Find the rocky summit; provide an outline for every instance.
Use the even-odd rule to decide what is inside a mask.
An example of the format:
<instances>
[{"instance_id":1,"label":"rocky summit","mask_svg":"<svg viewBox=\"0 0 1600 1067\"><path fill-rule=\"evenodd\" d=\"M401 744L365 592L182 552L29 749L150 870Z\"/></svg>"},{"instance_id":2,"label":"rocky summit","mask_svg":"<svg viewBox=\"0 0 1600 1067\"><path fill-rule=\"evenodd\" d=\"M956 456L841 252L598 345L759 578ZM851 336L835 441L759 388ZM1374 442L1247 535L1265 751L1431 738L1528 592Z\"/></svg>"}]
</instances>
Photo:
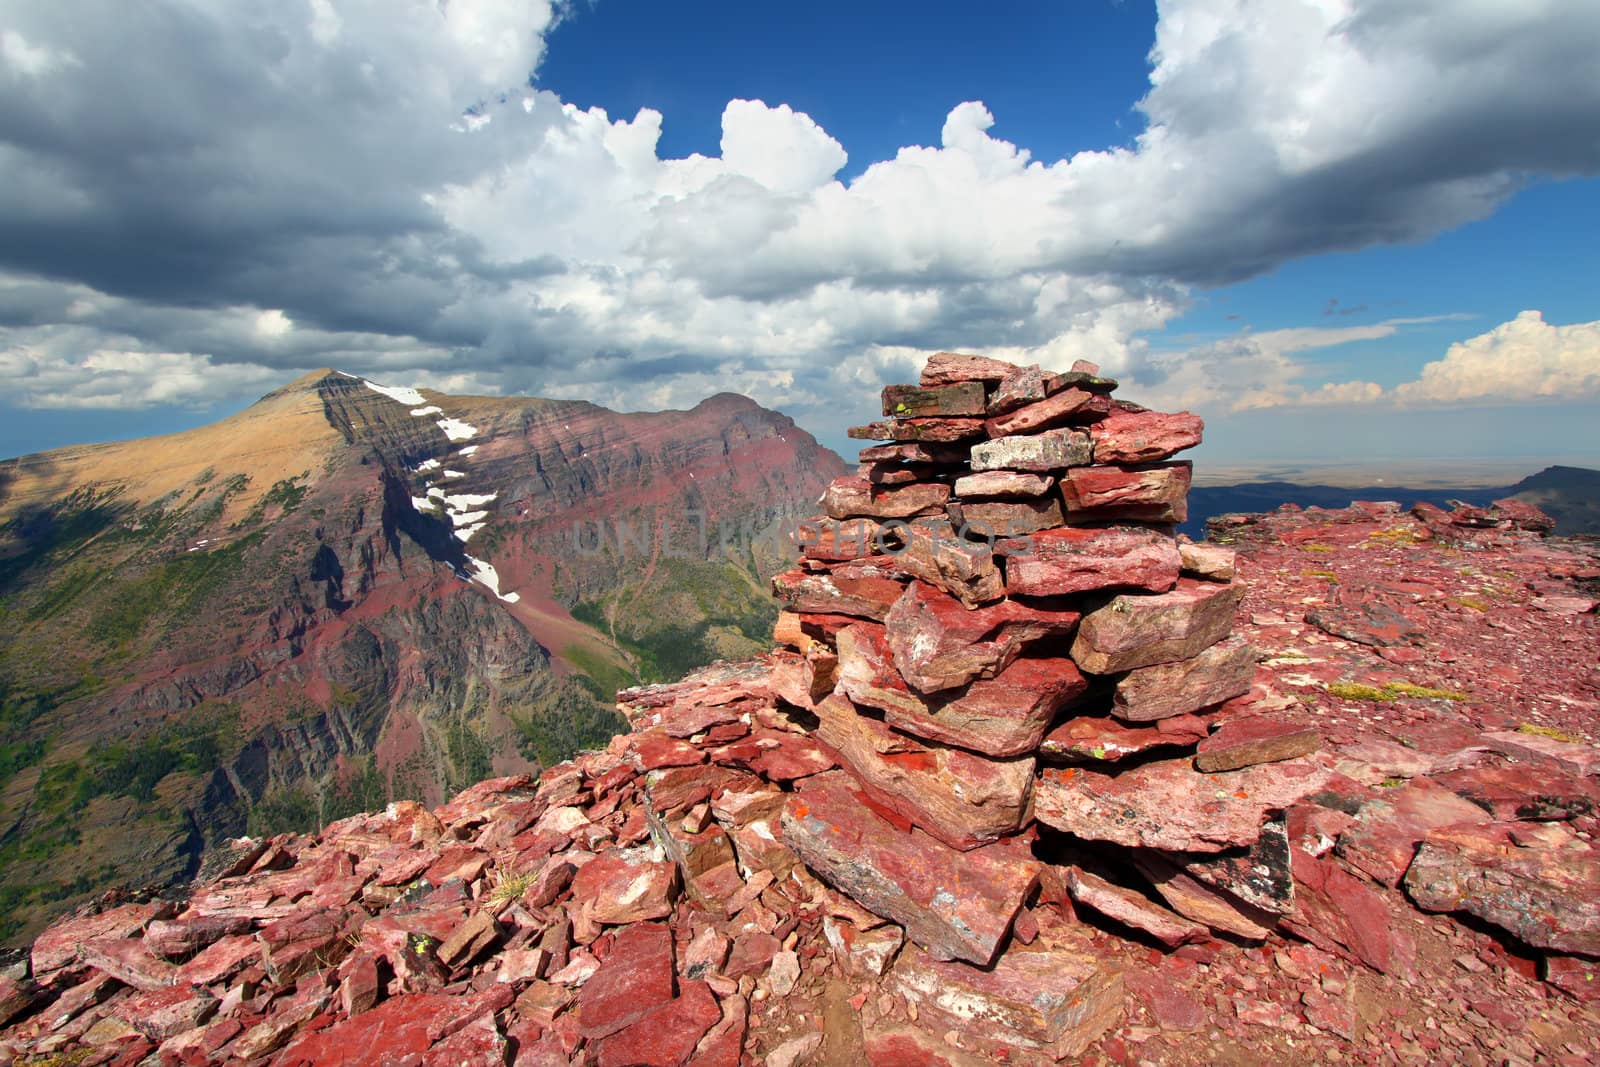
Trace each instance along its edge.
<instances>
[{"instance_id":1,"label":"rocky summit","mask_svg":"<svg viewBox=\"0 0 1600 1067\"><path fill-rule=\"evenodd\" d=\"M836 480L797 535L799 563L772 583L782 607L771 653L617 694L632 731L541 774L483 780L436 809L405 801L307 834L236 840L209 856L205 874L179 896L109 895L46 930L0 984L0 1048L21 1063L519 1064L678 1065L1412 1062L1585 1064L1600 1057L1600 748L1595 747L1600 550L1549 536L1549 519L1521 501L1452 511L1384 503L1220 517L1202 545L1180 538L1190 467L1172 456L1200 442L1200 420L1125 403L1091 364L1060 375L971 355L937 355L916 384L887 388L858 472Z\"/></svg>"}]
</instances>

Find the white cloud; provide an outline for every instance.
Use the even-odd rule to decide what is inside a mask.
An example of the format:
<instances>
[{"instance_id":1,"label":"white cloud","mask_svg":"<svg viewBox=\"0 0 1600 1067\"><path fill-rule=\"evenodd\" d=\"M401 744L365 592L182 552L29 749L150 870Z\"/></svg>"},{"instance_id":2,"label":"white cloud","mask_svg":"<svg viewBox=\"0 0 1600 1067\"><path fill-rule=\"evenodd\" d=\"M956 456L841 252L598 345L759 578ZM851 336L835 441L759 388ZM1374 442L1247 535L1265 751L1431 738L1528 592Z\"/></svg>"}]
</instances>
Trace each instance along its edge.
<instances>
[{"instance_id":1,"label":"white cloud","mask_svg":"<svg viewBox=\"0 0 1600 1067\"><path fill-rule=\"evenodd\" d=\"M1383 0L1170 0L1159 7L1144 130L1131 144L1047 161L996 134L996 116L975 100L952 109L934 146L908 146L844 183L845 148L808 116L776 101L734 100L725 107L719 157L660 158L661 113L646 108L624 120L528 86L561 8L547 0L306 0L262 6L242 20L224 0L191 0L177 10L118 5L116 18L75 18L62 5L0 0L7 66L28 72L0 102L0 114L42 133L0 142L0 255L19 314L1 319L0 350L38 352L53 375L79 375L88 396L105 375L83 353L179 354L278 375L328 363L370 375L591 398L628 407L693 403L706 388L741 388L814 424L834 419L846 390L903 374L917 352L966 346L1061 368L1079 357L1202 406L1335 403L1371 395L1370 382L1314 386L1295 353L1403 326L1250 334L1176 363L1143 340L1182 311L1191 287L1251 276L1299 255L1421 238L1490 213L1524 175L1600 172L1600 84L1585 72L1600 43L1600 7L1544 0L1387 2ZM22 388L23 402L58 403L66 384ZM155 360L125 360L119 375L169 372Z\"/></svg>"},{"instance_id":2,"label":"white cloud","mask_svg":"<svg viewBox=\"0 0 1600 1067\"><path fill-rule=\"evenodd\" d=\"M1418 380L1400 385L1394 391L1395 399L1407 405L1506 403L1600 398L1600 320L1563 326L1547 323L1538 310L1527 310L1490 331L1449 347L1443 359L1426 363Z\"/></svg>"}]
</instances>

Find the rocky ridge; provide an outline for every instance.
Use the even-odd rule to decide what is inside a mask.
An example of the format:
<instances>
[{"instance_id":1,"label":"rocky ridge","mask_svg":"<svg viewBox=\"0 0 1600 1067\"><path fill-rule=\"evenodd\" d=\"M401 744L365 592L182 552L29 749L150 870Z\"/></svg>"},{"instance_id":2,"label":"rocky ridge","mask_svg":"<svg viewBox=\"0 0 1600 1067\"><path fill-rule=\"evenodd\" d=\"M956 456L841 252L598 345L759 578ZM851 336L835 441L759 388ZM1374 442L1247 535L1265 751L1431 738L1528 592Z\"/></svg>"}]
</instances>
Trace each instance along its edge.
<instances>
[{"instance_id":1,"label":"rocky ridge","mask_svg":"<svg viewBox=\"0 0 1600 1067\"><path fill-rule=\"evenodd\" d=\"M802 565L773 582L785 611L770 655L618 695L634 732L543 774L484 781L433 812L407 802L328 826L321 835L237 842L183 900L107 900L39 937L24 971L0 980L0 1039L20 1061L70 1052L84 1062L765 1064L1331 1061L1590 1062L1596 1054L1600 878L1595 605L1600 559L1592 545L1546 540L1548 519L1517 501L1453 512L1386 504L1220 518L1207 545L1174 538L1188 470L1168 457L1199 441L1199 420L1125 405L1087 365L1066 376L969 357L934 357L918 387L890 387L862 469L824 494L828 515L801 528Z\"/></svg>"}]
</instances>

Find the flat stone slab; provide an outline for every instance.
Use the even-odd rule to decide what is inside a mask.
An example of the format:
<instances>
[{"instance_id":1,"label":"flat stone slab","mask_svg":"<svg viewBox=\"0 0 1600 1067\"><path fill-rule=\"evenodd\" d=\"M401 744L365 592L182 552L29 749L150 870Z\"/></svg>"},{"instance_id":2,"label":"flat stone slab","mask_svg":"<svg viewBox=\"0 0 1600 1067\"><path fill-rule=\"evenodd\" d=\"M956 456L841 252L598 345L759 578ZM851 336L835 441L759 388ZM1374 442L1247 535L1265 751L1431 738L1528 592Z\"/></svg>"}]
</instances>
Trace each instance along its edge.
<instances>
[{"instance_id":1,"label":"flat stone slab","mask_svg":"<svg viewBox=\"0 0 1600 1067\"><path fill-rule=\"evenodd\" d=\"M1209 773L1234 770L1247 766L1296 758L1310 754L1321 747L1321 733L1315 727L1281 720L1266 716L1253 716L1228 721L1215 733L1200 742L1195 759L1196 769Z\"/></svg>"},{"instance_id":2,"label":"flat stone slab","mask_svg":"<svg viewBox=\"0 0 1600 1067\"><path fill-rule=\"evenodd\" d=\"M1170 592L1149 596L1122 594L1083 618L1073 645L1071 656L1083 670L1099 675L1191 659L1227 635L1245 587L1239 582L1223 584L1181 578Z\"/></svg>"},{"instance_id":3,"label":"flat stone slab","mask_svg":"<svg viewBox=\"0 0 1600 1067\"><path fill-rule=\"evenodd\" d=\"M1483 735L1483 742L1494 750L1517 761L1539 765L1582 776L1600 775L1600 748L1579 743L1517 731L1491 731Z\"/></svg>"},{"instance_id":4,"label":"flat stone slab","mask_svg":"<svg viewBox=\"0 0 1600 1067\"><path fill-rule=\"evenodd\" d=\"M1492 826L1451 828L1431 833L1423 840L1404 880L1405 890L1418 905L1428 911L1464 911L1508 931L1531 946L1555 951L1600 956L1600 853L1568 832L1549 843L1513 839L1513 824Z\"/></svg>"},{"instance_id":5,"label":"flat stone slab","mask_svg":"<svg viewBox=\"0 0 1600 1067\"><path fill-rule=\"evenodd\" d=\"M1136 527L1054 529L996 543L996 553L1006 558L1006 588L1009 595L1038 596L1064 595L1114 588L1137 589L1155 593L1170 591L1179 580L1180 557L1176 542L1165 533Z\"/></svg>"},{"instance_id":6,"label":"flat stone slab","mask_svg":"<svg viewBox=\"0 0 1600 1067\"><path fill-rule=\"evenodd\" d=\"M989 383L997 383L1024 370L1017 365L988 357L956 353L942 352L929 356L920 375L920 385L928 387L970 381Z\"/></svg>"},{"instance_id":7,"label":"flat stone slab","mask_svg":"<svg viewBox=\"0 0 1600 1067\"><path fill-rule=\"evenodd\" d=\"M969 381L930 386L896 385L886 386L881 393L883 415L901 418L916 416L980 416L986 414L985 388L981 382Z\"/></svg>"},{"instance_id":8,"label":"flat stone slab","mask_svg":"<svg viewBox=\"0 0 1600 1067\"><path fill-rule=\"evenodd\" d=\"M1049 492L1055 486L1055 479L1051 476L1029 472L1002 470L993 470L963 475L955 480L954 487L955 496L965 499L1031 497L1039 497Z\"/></svg>"},{"instance_id":9,"label":"flat stone slab","mask_svg":"<svg viewBox=\"0 0 1600 1067\"><path fill-rule=\"evenodd\" d=\"M1134 669L1118 680L1113 694L1112 713L1128 721L1147 722L1195 712L1248 692L1252 686L1256 670L1256 650L1240 636L1221 640L1188 659ZM1219 765L1201 770L1233 769ZM1245 760L1237 765L1263 760Z\"/></svg>"},{"instance_id":10,"label":"flat stone slab","mask_svg":"<svg viewBox=\"0 0 1600 1067\"><path fill-rule=\"evenodd\" d=\"M1235 550L1217 545L1190 542L1181 538L1178 543L1182 572L1186 575L1216 581L1228 582L1233 580L1237 571L1237 555Z\"/></svg>"},{"instance_id":11,"label":"flat stone slab","mask_svg":"<svg viewBox=\"0 0 1600 1067\"><path fill-rule=\"evenodd\" d=\"M1065 872L1064 880L1068 893L1075 902L1126 925L1149 934L1170 948L1189 942L1208 939L1209 928L1175 914L1136 891L1117 885L1079 867L1068 867Z\"/></svg>"},{"instance_id":12,"label":"flat stone slab","mask_svg":"<svg viewBox=\"0 0 1600 1067\"><path fill-rule=\"evenodd\" d=\"M1113 405L1108 415L1090 427L1096 463L1139 464L1162 460L1201 443L1203 434L1203 420L1189 412L1167 413L1141 409L1120 402Z\"/></svg>"},{"instance_id":13,"label":"flat stone slab","mask_svg":"<svg viewBox=\"0 0 1600 1067\"><path fill-rule=\"evenodd\" d=\"M1122 973L1099 959L1083 934L1066 927L1057 938L1048 932L1029 947L1013 943L990 971L942 961L916 950L903 953L891 975L893 988L919 1009L947 1019L961 1029L982 1030L987 1037L1039 1050L1054 1060L1078 1056L1122 1018L1124 990Z\"/></svg>"},{"instance_id":14,"label":"flat stone slab","mask_svg":"<svg viewBox=\"0 0 1600 1067\"><path fill-rule=\"evenodd\" d=\"M1418 844L1433 831L1451 826L1486 824L1492 820L1483 809L1450 791L1419 778L1393 790L1385 790L1383 797L1367 801L1357 813L1354 823L1340 836L1338 854L1353 866L1383 885L1398 886L1414 858Z\"/></svg>"},{"instance_id":15,"label":"flat stone slab","mask_svg":"<svg viewBox=\"0 0 1600 1067\"><path fill-rule=\"evenodd\" d=\"M970 461L972 471L1011 470L1041 472L1057 471L1088 464L1092 457L1092 442L1086 432L1062 428L1045 431L1036 435L1001 437L973 445Z\"/></svg>"},{"instance_id":16,"label":"flat stone slab","mask_svg":"<svg viewBox=\"0 0 1600 1067\"><path fill-rule=\"evenodd\" d=\"M979 678L992 678L1013 661L1028 644L1050 637L1064 638L1074 631L1082 614L1074 609L1030 605L1007 599L971 610L941 588L913 579L885 617L887 638L896 668L909 686L925 694L960 686Z\"/></svg>"},{"instance_id":17,"label":"flat stone slab","mask_svg":"<svg viewBox=\"0 0 1600 1067\"><path fill-rule=\"evenodd\" d=\"M1053 497L1022 500L996 501L952 501L946 508L952 523L972 536L986 538L1004 538L1023 537L1039 531L1060 527L1064 520L1060 501Z\"/></svg>"},{"instance_id":18,"label":"flat stone slab","mask_svg":"<svg viewBox=\"0 0 1600 1067\"><path fill-rule=\"evenodd\" d=\"M967 462L968 449L957 445L921 442L897 442L870 446L862 449L858 452L858 460L863 463L884 463L888 462L947 465Z\"/></svg>"},{"instance_id":19,"label":"flat stone slab","mask_svg":"<svg viewBox=\"0 0 1600 1067\"><path fill-rule=\"evenodd\" d=\"M1513 765L1482 765L1431 775L1429 781L1473 802L1499 821L1568 819L1590 814L1600 809L1600 780L1557 770L1546 770L1530 776L1526 767Z\"/></svg>"},{"instance_id":20,"label":"flat stone slab","mask_svg":"<svg viewBox=\"0 0 1600 1067\"><path fill-rule=\"evenodd\" d=\"M944 515L932 518L924 517L905 525L891 527L901 539L903 545L886 558L899 573L921 579L950 593L970 608L998 600L1005 595L1004 580L989 544L960 538L956 528Z\"/></svg>"},{"instance_id":21,"label":"flat stone slab","mask_svg":"<svg viewBox=\"0 0 1600 1067\"><path fill-rule=\"evenodd\" d=\"M978 439L985 436L983 420L975 418L947 417L927 417L885 420L847 428L847 435L853 439L907 442L950 443Z\"/></svg>"},{"instance_id":22,"label":"flat stone slab","mask_svg":"<svg viewBox=\"0 0 1600 1067\"><path fill-rule=\"evenodd\" d=\"M983 427L990 439L1030 433L1068 423L1081 423L1104 417L1110 409L1110 401L1106 396L1078 388L1066 388L1043 399L1027 404L1008 413L988 419Z\"/></svg>"},{"instance_id":23,"label":"flat stone slab","mask_svg":"<svg viewBox=\"0 0 1600 1067\"><path fill-rule=\"evenodd\" d=\"M1038 746L1055 714L1088 691L1088 681L1071 661L1063 658L1017 658L990 679L978 679L965 687L925 696L909 688L895 669L889 642L883 629L865 624L846 628L838 634L840 688L856 703L881 710L891 726L919 737L962 746L998 759L1030 753Z\"/></svg>"},{"instance_id":24,"label":"flat stone slab","mask_svg":"<svg viewBox=\"0 0 1600 1067\"><path fill-rule=\"evenodd\" d=\"M1087 840L1109 841L1123 846L1210 853L1254 844L1269 816L1323 787L1333 772L1320 764L1301 761L1270 764L1210 775L1195 771L1187 759L1150 762L1113 776L1079 768L1045 769L1034 789L1036 819L1044 824Z\"/></svg>"},{"instance_id":25,"label":"flat stone slab","mask_svg":"<svg viewBox=\"0 0 1600 1067\"><path fill-rule=\"evenodd\" d=\"M922 514L942 512L951 494L951 486L940 483L914 483L897 486L875 485L865 478L847 477L836 479L825 489L822 500L824 510L830 518L841 520L860 517L880 519L903 519Z\"/></svg>"},{"instance_id":26,"label":"flat stone slab","mask_svg":"<svg viewBox=\"0 0 1600 1067\"><path fill-rule=\"evenodd\" d=\"M1070 763L1095 762L1112 763L1165 746L1188 747L1208 735L1208 724L1194 714L1168 718L1147 726L1130 726L1111 718L1100 716L1082 716L1070 719L1052 728L1041 741L1039 752L1041 757Z\"/></svg>"},{"instance_id":27,"label":"flat stone slab","mask_svg":"<svg viewBox=\"0 0 1600 1067\"><path fill-rule=\"evenodd\" d=\"M1263 940L1278 926L1280 916L1259 909L1190 875L1182 866L1156 852L1138 852L1131 857L1135 865L1167 903L1180 914L1213 930L1249 940Z\"/></svg>"},{"instance_id":28,"label":"flat stone slab","mask_svg":"<svg viewBox=\"0 0 1600 1067\"><path fill-rule=\"evenodd\" d=\"M787 797L781 821L783 841L823 880L871 912L904 926L908 936L937 960L962 960L985 967L993 961L1024 901L1038 881L1039 867L1024 842L1015 838L965 852L952 849L919 830L899 828L878 814L846 773L815 775Z\"/></svg>"},{"instance_id":29,"label":"flat stone slab","mask_svg":"<svg viewBox=\"0 0 1600 1067\"><path fill-rule=\"evenodd\" d=\"M819 723L815 734L876 801L955 849L969 850L1019 830L1026 814L1035 767L1033 758L994 760L960 749L917 739L895 731L882 721L863 715L843 696L834 694L816 706Z\"/></svg>"},{"instance_id":30,"label":"flat stone slab","mask_svg":"<svg viewBox=\"0 0 1600 1067\"><path fill-rule=\"evenodd\" d=\"M841 564L817 571L795 569L773 576L772 587L775 598L794 612L805 614L834 614L881 620L905 588L896 570L878 556L872 560Z\"/></svg>"},{"instance_id":31,"label":"flat stone slab","mask_svg":"<svg viewBox=\"0 0 1600 1067\"><path fill-rule=\"evenodd\" d=\"M1191 465L1186 461L1134 466L1075 466L1061 474L1060 485L1069 521L1101 521L1128 520L1157 523L1184 523L1188 517L1186 500L1192 477Z\"/></svg>"}]
</instances>

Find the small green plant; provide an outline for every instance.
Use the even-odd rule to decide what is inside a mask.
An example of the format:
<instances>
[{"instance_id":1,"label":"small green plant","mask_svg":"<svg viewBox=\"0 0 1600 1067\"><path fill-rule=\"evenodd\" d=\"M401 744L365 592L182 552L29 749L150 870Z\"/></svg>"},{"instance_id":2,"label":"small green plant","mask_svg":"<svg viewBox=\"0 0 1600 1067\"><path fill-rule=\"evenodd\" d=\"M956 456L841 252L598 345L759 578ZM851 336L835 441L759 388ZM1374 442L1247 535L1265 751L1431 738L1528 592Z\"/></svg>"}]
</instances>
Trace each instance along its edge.
<instances>
[{"instance_id":1,"label":"small green plant","mask_svg":"<svg viewBox=\"0 0 1600 1067\"><path fill-rule=\"evenodd\" d=\"M1522 723L1517 728L1516 732L1528 735L1545 737L1553 740L1570 743L1581 743L1581 739L1558 729L1531 723Z\"/></svg>"},{"instance_id":2,"label":"small green plant","mask_svg":"<svg viewBox=\"0 0 1600 1067\"><path fill-rule=\"evenodd\" d=\"M1380 703L1388 703L1401 698L1424 699L1441 699L1459 701L1471 699L1469 694L1462 692L1415 685L1411 683L1396 681L1377 686L1353 682L1332 682L1326 687L1330 695L1347 700L1356 700Z\"/></svg>"},{"instance_id":3,"label":"small green plant","mask_svg":"<svg viewBox=\"0 0 1600 1067\"><path fill-rule=\"evenodd\" d=\"M517 874L507 874L489 894L487 899L493 904L505 904L520 898L536 879L536 871L525 871Z\"/></svg>"}]
</instances>

